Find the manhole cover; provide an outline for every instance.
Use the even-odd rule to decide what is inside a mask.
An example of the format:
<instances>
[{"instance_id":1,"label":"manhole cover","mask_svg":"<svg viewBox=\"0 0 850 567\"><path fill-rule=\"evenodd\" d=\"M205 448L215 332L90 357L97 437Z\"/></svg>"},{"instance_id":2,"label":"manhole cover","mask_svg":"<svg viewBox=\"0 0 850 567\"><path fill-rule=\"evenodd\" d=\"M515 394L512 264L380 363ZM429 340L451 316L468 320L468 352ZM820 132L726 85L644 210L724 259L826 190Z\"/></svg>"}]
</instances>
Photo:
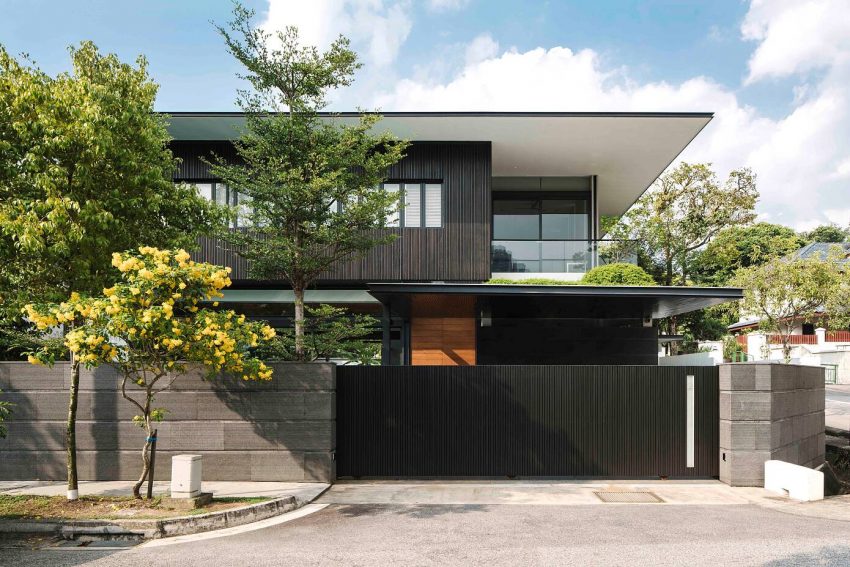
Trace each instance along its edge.
<instances>
[{"instance_id":1,"label":"manhole cover","mask_svg":"<svg viewBox=\"0 0 850 567\"><path fill-rule=\"evenodd\" d=\"M641 492L610 491L606 492L595 492L597 497L604 502L609 503L663 503L664 501L654 493L645 491Z\"/></svg>"}]
</instances>

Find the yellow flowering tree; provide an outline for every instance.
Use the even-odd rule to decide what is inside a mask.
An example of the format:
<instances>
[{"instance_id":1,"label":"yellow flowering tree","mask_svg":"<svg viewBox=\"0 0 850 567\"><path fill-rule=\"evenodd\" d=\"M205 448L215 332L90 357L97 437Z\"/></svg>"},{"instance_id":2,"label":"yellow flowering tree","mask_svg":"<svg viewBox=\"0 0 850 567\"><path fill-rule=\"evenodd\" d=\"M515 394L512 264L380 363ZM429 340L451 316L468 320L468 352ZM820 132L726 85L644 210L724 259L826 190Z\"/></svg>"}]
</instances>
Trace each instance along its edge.
<instances>
[{"instance_id":1,"label":"yellow flowering tree","mask_svg":"<svg viewBox=\"0 0 850 567\"><path fill-rule=\"evenodd\" d=\"M75 293L65 302L58 304L27 305L24 309L26 316L42 330L73 322L73 327L65 336L65 344L81 364L91 368L108 363L121 374L121 395L140 411L133 421L145 430L146 439L142 453L143 470L133 490L134 497L140 498L140 488L149 474L151 438L154 424L164 418L164 410L154 407L155 395L166 389L193 363L206 366L208 379L225 372L249 380L271 380L273 371L248 351L275 336L274 330L263 324L246 321L244 316L226 310L213 311L199 304L221 296L221 290L230 284L229 269L192 261L184 250L173 251L144 247L137 252L114 253L112 263L121 273L120 281L97 297L82 297ZM31 353L29 361L38 364L53 364L53 353L46 349ZM128 386L136 390L128 393Z\"/></svg>"}]
</instances>

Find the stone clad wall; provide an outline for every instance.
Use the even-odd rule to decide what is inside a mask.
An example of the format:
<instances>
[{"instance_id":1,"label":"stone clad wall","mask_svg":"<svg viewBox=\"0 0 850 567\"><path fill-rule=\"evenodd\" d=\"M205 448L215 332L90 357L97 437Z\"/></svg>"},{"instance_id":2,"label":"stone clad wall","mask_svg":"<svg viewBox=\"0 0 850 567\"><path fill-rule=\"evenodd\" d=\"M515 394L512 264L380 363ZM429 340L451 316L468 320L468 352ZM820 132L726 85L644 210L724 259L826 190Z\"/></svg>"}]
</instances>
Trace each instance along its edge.
<instances>
[{"instance_id":1,"label":"stone clad wall","mask_svg":"<svg viewBox=\"0 0 850 567\"><path fill-rule=\"evenodd\" d=\"M825 446L825 408L824 369L820 367L765 363L721 364L719 371L720 405L720 480L734 486L762 486L764 481L764 461L779 460L813 468L824 462Z\"/></svg>"},{"instance_id":2,"label":"stone clad wall","mask_svg":"<svg viewBox=\"0 0 850 567\"><path fill-rule=\"evenodd\" d=\"M332 481L335 477L336 365L283 363L273 364L274 376L271 382L246 382L229 377L207 382L197 370L177 378L170 389L157 395L154 406L167 409L166 420L158 425L156 480L169 479L172 455L184 453L203 454L203 479L210 480L293 481ZM63 362L51 368L15 362L1 362L0 367L0 397L15 404L6 439L0 439L0 480L34 479L62 480L66 477L64 442L71 366ZM77 429L79 480L135 480L141 472L141 451L145 432L130 421L138 409L120 396L118 375L110 367L81 372ZM128 385L128 392L138 393L134 386Z\"/></svg>"}]
</instances>

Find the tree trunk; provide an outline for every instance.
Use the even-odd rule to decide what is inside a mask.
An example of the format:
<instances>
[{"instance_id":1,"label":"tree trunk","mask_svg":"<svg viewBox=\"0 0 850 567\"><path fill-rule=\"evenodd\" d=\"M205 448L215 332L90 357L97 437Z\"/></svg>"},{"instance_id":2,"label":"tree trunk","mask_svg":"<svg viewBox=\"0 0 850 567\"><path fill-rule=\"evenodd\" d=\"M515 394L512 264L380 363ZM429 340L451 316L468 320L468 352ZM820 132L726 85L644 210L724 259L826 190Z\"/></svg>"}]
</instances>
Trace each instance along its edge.
<instances>
[{"instance_id":1,"label":"tree trunk","mask_svg":"<svg viewBox=\"0 0 850 567\"><path fill-rule=\"evenodd\" d=\"M295 353L298 360L305 360L304 335L304 289L302 285L293 283L293 290L295 298L294 306L295 308Z\"/></svg>"},{"instance_id":2,"label":"tree trunk","mask_svg":"<svg viewBox=\"0 0 850 567\"><path fill-rule=\"evenodd\" d=\"M79 361L71 352L71 368L72 372L70 389L68 417L66 431L67 473L67 500L78 500L78 483L76 449L76 419L78 400L79 377L80 373Z\"/></svg>"},{"instance_id":3,"label":"tree trunk","mask_svg":"<svg viewBox=\"0 0 850 567\"><path fill-rule=\"evenodd\" d=\"M671 336L675 335L678 329L677 326L677 319L675 316L671 316L669 320L669 332ZM670 356L674 356L678 354L678 343L672 340L668 343L669 345L669 352Z\"/></svg>"},{"instance_id":4,"label":"tree trunk","mask_svg":"<svg viewBox=\"0 0 850 567\"><path fill-rule=\"evenodd\" d=\"M133 496L138 499L142 499L140 490L149 473L150 467L150 451L152 444L151 439L153 433L151 427L149 415L144 415L146 438L142 451L143 469L139 479L133 488Z\"/></svg>"},{"instance_id":5,"label":"tree trunk","mask_svg":"<svg viewBox=\"0 0 850 567\"><path fill-rule=\"evenodd\" d=\"M783 345L782 343L783 350L784 364L790 364L791 360L791 352L790 337L786 336L782 336Z\"/></svg>"}]
</instances>

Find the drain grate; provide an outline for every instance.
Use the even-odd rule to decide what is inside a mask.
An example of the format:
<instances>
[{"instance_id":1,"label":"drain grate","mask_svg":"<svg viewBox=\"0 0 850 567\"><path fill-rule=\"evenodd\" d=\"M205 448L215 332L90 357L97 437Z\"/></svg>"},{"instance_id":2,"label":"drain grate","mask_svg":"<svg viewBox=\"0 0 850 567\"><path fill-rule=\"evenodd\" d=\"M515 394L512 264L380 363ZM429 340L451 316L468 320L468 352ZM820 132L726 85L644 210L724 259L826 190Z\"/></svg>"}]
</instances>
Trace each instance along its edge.
<instances>
[{"instance_id":1,"label":"drain grate","mask_svg":"<svg viewBox=\"0 0 850 567\"><path fill-rule=\"evenodd\" d=\"M623 491L608 491L600 492L598 491L594 493L601 501L608 503L663 503L664 501L653 492L643 491L633 491L629 492Z\"/></svg>"}]
</instances>

